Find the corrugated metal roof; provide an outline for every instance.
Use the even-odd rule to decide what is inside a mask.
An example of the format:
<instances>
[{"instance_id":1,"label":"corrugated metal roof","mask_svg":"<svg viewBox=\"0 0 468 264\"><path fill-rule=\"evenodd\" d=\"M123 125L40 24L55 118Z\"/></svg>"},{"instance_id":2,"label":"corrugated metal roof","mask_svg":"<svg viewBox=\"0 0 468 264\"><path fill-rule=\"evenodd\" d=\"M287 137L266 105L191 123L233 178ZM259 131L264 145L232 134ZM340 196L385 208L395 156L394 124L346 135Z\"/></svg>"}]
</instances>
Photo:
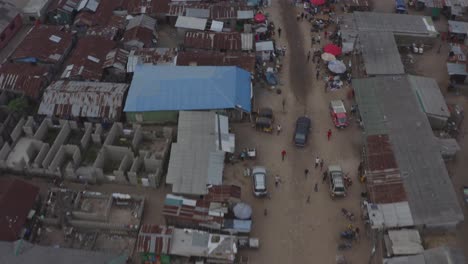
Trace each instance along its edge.
<instances>
[{"instance_id":1,"label":"corrugated metal roof","mask_svg":"<svg viewBox=\"0 0 468 264\"><path fill-rule=\"evenodd\" d=\"M42 90L47 86L48 82L51 78L48 67L38 65L26 64L4 63L0 68L0 90L9 91L15 93L23 94L32 98L37 99L40 95Z\"/></svg>"},{"instance_id":2,"label":"corrugated metal roof","mask_svg":"<svg viewBox=\"0 0 468 264\"><path fill-rule=\"evenodd\" d=\"M412 214L416 225L450 227L464 219L463 215L450 179L440 152L440 148L433 133L428 120L418 105L417 99L412 91L409 79L405 76L387 76L353 80L353 86L356 92L356 98L360 112L364 109L374 109L375 113L371 119L380 119L379 123L387 130L389 137L396 160L401 173ZM366 134L368 133L367 123L370 116L361 114ZM376 132L370 130L371 134Z\"/></svg>"},{"instance_id":3,"label":"corrugated metal roof","mask_svg":"<svg viewBox=\"0 0 468 264\"><path fill-rule=\"evenodd\" d=\"M418 76L408 75L412 90L414 91L419 104L425 114L446 118L450 117L450 112L448 108L444 98L438 85L435 79L424 77Z\"/></svg>"},{"instance_id":4,"label":"corrugated metal roof","mask_svg":"<svg viewBox=\"0 0 468 264\"><path fill-rule=\"evenodd\" d=\"M445 0L423 0L425 3L425 7L443 8L445 5Z\"/></svg>"},{"instance_id":5,"label":"corrugated metal roof","mask_svg":"<svg viewBox=\"0 0 468 264\"><path fill-rule=\"evenodd\" d=\"M256 42L255 44L256 48L256 51L274 51L274 48L273 41L264 41L260 42Z\"/></svg>"},{"instance_id":6,"label":"corrugated metal roof","mask_svg":"<svg viewBox=\"0 0 468 264\"><path fill-rule=\"evenodd\" d=\"M166 65L174 65L175 58L177 54L176 50L172 48L144 48L142 49L135 49L130 52L128 61L127 66L127 72L134 72L135 68L138 64Z\"/></svg>"},{"instance_id":7,"label":"corrugated metal roof","mask_svg":"<svg viewBox=\"0 0 468 264\"><path fill-rule=\"evenodd\" d=\"M468 23L466 22L450 20L448 22L449 27L449 31L450 33L461 34L467 35L468 33Z\"/></svg>"},{"instance_id":8,"label":"corrugated metal roof","mask_svg":"<svg viewBox=\"0 0 468 264\"><path fill-rule=\"evenodd\" d=\"M223 28L224 23L219 21L213 21L215 20L211 21L211 23L210 30L216 32L220 32L224 29Z\"/></svg>"},{"instance_id":9,"label":"corrugated metal roof","mask_svg":"<svg viewBox=\"0 0 468 264\"><path fill-rule=\"evenodd\" d=\"M390 171L394 170L398 168L393 152L389 139L388 135L370 135L366 137L366 165L367 169L371 172L379 172Z\"/></svg>"},{"instance_id":10,"label":"corrugated metal roof","mask_svg":"<svg viewBox=\"0 0 468 264\"><path fill-rule=\"evenodd\" d=\"M65 69L61 76L62 79L66 79L90 81L101 81L103 73L103 65L106 59L107 54L116 47L117 43L111 40L98 36L87 36L80 38L74 50L65 63Z\"/></svg>"},{"instance_id":11,"label":"corrugated metal roof","mask_svg":"<svg viewBox=\"0 0 468 264\"><path fill-rule=\"evenodd\" d=\"M353 27L361 31L369 31L392 32L397 35L408 35L437 37L437 33L432 20L430 17L413 15L403 14L382 13L372 12L354 12L352 15L352 21L344 19L346 20L342 21L347 23L342 28ZM350 25L349 22L354 23L354 25Z\"/></svg>"},{"instance_id":12,"label":"corrugated metal roof","mask_svg":"<svg viewBox=\"0 0 468 264\"><path fill-rule=\"evenodd\" d=\"M172 2L169 0L148 0L144 1L138 0L128 0L127 3L128 3L127 8L128 12L133 15L138 14L144 14L153 15L166 14L169 10L169 4Z\"/></svg>"},{"instance_id":13,"label":"corrugated metal roof","mask_svg":"<svg viewBox=\"0 0 468 264\"><path fill-rule=\"evenodd\" d=\"M208 193L207 185L221 185L223 174L225 153L218 148L216 143L219 139L219 134L215 133L215 128L217 116L214 112L189 112L183 111L179 113L178 132L178 142L172 144L171 152L166 180L166 183L172 184L172 192L177 193L195 195L203 195ZM228 131L223 132L228 134Z\"/></svg>"},{"instance_id":14,"label":"corrugated metal roof","mask_svg":"<svg viewBox=\"0 0 468 264\"><path fill-rule=\"evenodd\" d=\"M12 3L5 1L0 1L0 32L4 32L5 30L19 13L19 12L16 7Z\"/></svg>"},{"instance_id":15,"label":"corrugated metal roof","mask_svg":"<svg viewBox=\"0 0 468 264\"><path fill-rule=\"evenodd\" d=\"M209 18L210 16L210 11L209 9L195 8L186 8L185 11L185 16L191 17L202 18Z\"/></svg>"},{"instance_id":16,"label":"corrugated metal roof","mask_svg":"<svg viewBox=\"0 0 468 264\"><path fill-rule=\"evenodd\" d=\"M389 32L360 32L357 46L360 48L364 62L367 75L377 75L400 74L404 74L405 72L393 33Z\"/></svg>"},{"instance_id":17,"label":"corrugated metal roof","mask_svg":"<svg viewBox=\"0 0 468 264\"><path fill-rule=\"evenodd\" d=\"M217 185L213 186L209 186L208 189L208 194L204 195L203 199L207 201L220 202L240 201L241 197L241 187L234 185Z\"/></svg>"},{"instance_id":18,"label":"corrugated metal roof","mask_svg":"<svg viewBox=\"0 0 468 264\"><path fill-rule=\"evenodd\" d=\"M156 19L153 18L143 14L134 17L128 21L128 23L126 27L126 30L129 30L133 28L138 27L145 28L151 30L155 30L156 26Z\"/></svg>"},{"instance_id":19,"label":"corrugated metal roof","mask_svg":"<svg viewBox=\"0 0 468 264\"><path fill-rule=\"evenodd\" d=\"M40 63L54 64L58 66L66 57L71 49L73 41L73 35L70 33L65 31L65 28L60 26L51 26L41 25L35 27L29 32L10 57L11 59L16 60L38 61Z\"/></svg>"},{"instance_id":20,"label":"corrugated metal roof","mask_svg":"<svg viewBox=\"0 0 468 264\"><path fill-rule=\"evenodd\" d=\"M241 46L243 51L249 51L253 50L254 37L252 33L241 33Z\"/></svg>"},{"instance_id":21,"label":"corrugated metal roof","mask_svg":"<svg viewBox=\"0 0 468 264\"><path fill-rule=\"evenodd\" d=\"M186 32L184 40L184 46L187 48L205 49L218 50L252 50L253 40L252 34L248 34L236 32L225 32L219 33L209 32L198 31L194 32ZM250 39L252 42L248 43Z\"/></svg>"},{"instance_id":22,"label":"corrugated metal roof","mask_svg":"<svg viewBox=\"0 0 468 264\"><path fill-rule=\"evenodd\" d=\"M371 224L371 228L376 229L388 229L406 227L410 227L415 225L412 216L408 202L397 202L399 203L377 204L368 204L367 209L369 217Z\"/></svg>"},{"instance_id":23,"label":"corrugated metal roof","mask_svg":"<svg viewBox=\"0 0 468 264\"><path fill-rule=\"evenodd\" d=\"M239 68L230 66L220 67L201 66L197 67L183 66L165 67L167 66L138 65L135 71L125 106L125 112L164 111L197 110L224 109L241 109L247 112L251 112L251 86L250 73Z\"/></svg>"},{"instance_id":24,"label":"corrugated metal roof","mask_svg":"<svg viewBox=\"0 0 468 264\"><path fill-rule=\"evenodd\" d=\"M33 208L36 202L37 197L39 194L39 188L36 186L21 180L9 178L2 178L0 181L0 215L3 217L0 217L0 240L5 241L14 241L22 235L21 232L26 222L29 213Z\"/></svg>"},{"instance_id":25,"label":"corrugated metal roof","mask_svg":"<svg viewBox=\"0 0 468 264\"><path fill-rule=\"evenodd\" d=\"M105 68L113 67L123 71L126 71L126 67L128 59L129 53L129 52L123 49L118 48L113 50L108 53L102 67Z\"/></svg>"},{"instance_id":26,"label":"corrugated metal roof","mask_svg":"<svg viewBox=\"0 0 468 264\"><path fill-rule=\"evenodd\" d=\"M412 256L404 256L400 257L388 258L383 260L383 264L462 264L466 263L464 254L461 249L456 249L445 247L439 247L426 250L420 254Z\"/></svg>"},{"instance_id":27,"label":"corrugated metal roof","mask_svg":"<svg viewBox=\"0 0 468 264\"><path fill-rule=\"evenodd\" d=\"M62 81L56 81L49 86L45 91L40 105L38 110L38 114L50 116L69 117L103 118L116 121L119 120L122 110L124 95L128 88L128 84L116 83L92 82Z\"/></svg>"},{"instance_id":28,"label":"corrugated metal roof","mask_svg":"<svg viewBox=\"0 0 468 264\"><path fill-rule=\"evenodd\" d=\"M169 227L157 225L146 224L141 227L140 232L137 239L136 251L140 253L149 253L157 255L165 254L169 254L170 251L172 235L174 231L174 227Z\"/></svg>"},{"instance_id":29,"label":"corrugated metal roof","mask_svg":"<svg viewBox=\"0 0 468 264\"><path fill-rule=\"evenodd\" d=\"M369 1L367 0L345 0L343 1L345 5L351 6L362 7L369 7Z\"/></svg>"},{"instance_id":30,"label":"corrugated metal roof","mask_svg":"<svg viewBox=\"0 0 468 264\"><path fill-rule=\"evenodd\" d=\"M418 231L413 229L402 229L400 230L388 230L388 239L389 245L386 246L390 249L392 255L413 255L421 253L425 250L422 245L422 241Z\"/></svg>"},{"instance_id":31,"label":"corrugated metal roof","mask_svg":"<svg viewBox=\"0 0 468 264\"><path fill-rule=\"evenodd\" d=\"M175 26L175 27L180 28L192 29L197 30L205 30L207 19L198 18L183 16L179 16L177 19Z\"/></svg>"},{"instance_id":32,"label":"corrugated metal roof","mask_svg":"<svg viewBox=\"0 0 468 264\"><path fill-rule=\"evenodd\" d=\"M237 13L237 19L253 19L254 15L254 14L253 10L238 10Z\"/></svg>"},{"instance_id":33,"label":"corrugated metal roof","mask_svg":"<svg viewBox=\"0 0 468 264\"><path fill-rule=\"evenodd\" d=\"M247 71L254 73L255 69L255 54L251 53L239 52L232 51L232 52L204 51L206 50L190 50L186 51L182 51L177 54L177 59L176 64L179 66L236 66L242 68Z\"/></svg>"},{"instance_id":34,"label":"corrugated metal roof","mask_svg":"<svg viewBox=\"0 0 468 264\"><path fill-rule=\"evenodd\" d=\"M83 10L76 15L74 21L73 25L84 25L89 27L94 26L107 26L112 19L115 10L122 10L126 4L126 0L99 0L99 3L94 0L92 0L87 3L91 3L93 2L98 3L97 9L93 12Z\"/></svg>"},{"instance_id":35,"label":"corrugated metal roof","mask_svg":"<svg viewBox=\"0 0 468 264\"><path fill-rule=\"evenodd\" d=\"M468 74L466 68L466 64L451 63L447 63L447 70L449 75L460 75L467 76Z\"/></svg>"}]
</instances>

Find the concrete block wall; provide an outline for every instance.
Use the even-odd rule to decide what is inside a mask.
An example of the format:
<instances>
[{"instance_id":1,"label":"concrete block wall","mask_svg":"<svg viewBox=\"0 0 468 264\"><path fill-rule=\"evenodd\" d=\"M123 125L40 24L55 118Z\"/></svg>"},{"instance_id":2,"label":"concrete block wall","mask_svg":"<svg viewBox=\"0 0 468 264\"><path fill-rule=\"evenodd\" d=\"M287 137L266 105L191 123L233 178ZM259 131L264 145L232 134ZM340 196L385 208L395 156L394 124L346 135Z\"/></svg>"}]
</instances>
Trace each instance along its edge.
<instances>
[{"instance_id":1,"label":"concrete block wall","mask_svg":"<svg viewBox=\"0 0 468 264\"><path fill-rule=\"evenodd\" d=\"M62 145L52 161L49 166L48 169L50 173L57 173L57 172L61 174L60 169L64 164L63 164L67 157L71 157L72 161L73 162L69 162L73 168L77 168L79 165L81 161L81 155L79 147L75 145Z\"/></svg>"},{"instance_id":2,"label":"concrete block wall","mask_svg":"<svg viewBox=\"0 0 468 264\"><path fill-rule=\"evenodd\" d=\"M71 132L71 128L69 124L69 122L65 122L62 127L50 149L43 162L42 163L43 168L48 168L53 159L57 153L59 149L65 142L68 139Z\"/></svg>"},{"instance_id":3,"label":"concrete block wall","mask_svg":"<svg viewBox=\"0 0 468 264\"><path fill-rule=\"evenodd\" d=\"M6 161L10 152L11 152L11 148L9 144L10 143L5 143L0 150L0 167L1 169L5 169L7 168L7 164Z\"/></svg>"},{"instance_id":4,"label":"concrete block wall","mask_svg":"<svg viewBox=\"0 0 468 264\"><path fill-rule=\"evenodd\" d=\"M133 134L132 145L134 150L137 150L139 145L143 139L143 135L141 125L133 125L134 135Z\"/></svg>"},{"instance_id":5,"label":"concrete block wall","mask_svg":"<svg viewBox=\"0 0 468 264\"><path fill-rule=\"evenodd\" d=\"M162 169L159 169L159 168L153 173L149 173L148 176L149 187L151 187L156 188L160 186L161 179L162 175Z\"/></svg>"},{"instance_id":6,"label":"concrete block wall","mask_svg":"<svg viewBox=\"0 0 468 264\"><path fill-rule=\"evenodd\" d=\"M96 144L100 146L102 145L102 137L103 129L101 124L96 124L95 127L95 129L91 135L92 140L94 144Z\"/></svg>"},{"instance_id":7,"label":"concrete block wall","mask_svg":"<svg viewBox=\"0 0 468 264\"><path fill-rule=\"evenodd\" d=\"M102 222L107 222L109 221L110 211L112 207L113 200L112 196L107 196L103 195L99 196L91 196L84 194L80 197L80 201L78 205L75 203L74 205L75 209L72 213L73 218L76 220L97 221ZM79 205L82 201L85 198L100 199L107 200L105 208L103 212L99 211L100 212L89 212L81 211L79 207Z\"/></svg>"},{"instance_id":8,"label":"concrete block wall","mask_svg":"<svg viewBox=\"0 0 468 264\"><path fill-rule=\"evenodd\" d=\"M26 119L22 118L21 118L15 127L10 135L14 144L20 139L23 134L23 128L26 122Z\"/></svg>"},{"instance_id":9,"label":"concrete block wall","mask_svg":"<svg viewBox=\"0 0 468 264\"><path fill-rule=\"evenodd\" d=\"M133 233L137 233L139 229L139 225L132 226L115 223L93 222L95 221L74 220L70 220L69 223L72 226L78 229L89 230L96 230L101 232L105 231L106 232L119 232L131 234Z\"/></svg>"},{"instance_id":10,"label":"concrete block wall","mask_svg":"<svg viewBox=\"0 0 468 264\"><path fill-rule=\"evenodd\" d=\"M43 140L45 137L49 129L49 128L53 126L52 122L50 118L45 118L35 133L33 137L37 140ZM33 126L34 122L30 116L28 119L28 121L25 126ZM30 122L31 121L33 122Z\"/></svg>"},{"instance_id":11,"label":"concrete block wall","mask_svg":"<svg viewBox=\"0 0 468 264\"><path fill-rule=\"evenodd\" d=\"M34 160L33 165L31 165L35 168L42 168L42 163L44 160L46 156L49 152L50 148L50 145L46 143L43 143L38 154Z\"/></svg>"},{"instance_id":12,"label":"concrete block wall","mask_svg":"<svg viewBox=\"0 0 468 264\"><path fill-rule=\"evenodd\" d=\"M87 122L85 122L84 125L84 131L85 131L83 136L80 142L80 146L82 150L83 150L87 149L91 141L91 135L93 131L93 127L91 123Z\"/></svg>"},{"instance_id":13,"label":"concrete block wall","mask_svg":"<svg viewBox=\"0 0 468 264\"><path fill-rule=\"evenodd\" d=\"M34 117L28 116L27 120L24 124L22 128L23 132L25 133L26 137L33 137L35 132L34 129L35 122L33 118Z\"/></svg>"},{"instance_id":14,"label":"concrete block wall","mask_svg":"<svg viewBox=\"0 0 468 264\"><path fill-rule=\"evenodd\" d=\"M104 145L111 145L115 142L116 138L120 136L122 133L123 127L122 123L117 122L115 123L114 123L109 132L104 142Z\"/></svg>"},{"instance_id":15,"label":"concrete block wall","mask_svg":"<svg viewBox=\"0 0 468 264\"><path fill-rule=\"evenodd\" d=\"M143 163L143 158L140 156L139 156L135 158L131 167L128 173L127 173L129 180L131 184L136 185L138 184L138 173L144 164Z\"/></svg>"}]
</instances>

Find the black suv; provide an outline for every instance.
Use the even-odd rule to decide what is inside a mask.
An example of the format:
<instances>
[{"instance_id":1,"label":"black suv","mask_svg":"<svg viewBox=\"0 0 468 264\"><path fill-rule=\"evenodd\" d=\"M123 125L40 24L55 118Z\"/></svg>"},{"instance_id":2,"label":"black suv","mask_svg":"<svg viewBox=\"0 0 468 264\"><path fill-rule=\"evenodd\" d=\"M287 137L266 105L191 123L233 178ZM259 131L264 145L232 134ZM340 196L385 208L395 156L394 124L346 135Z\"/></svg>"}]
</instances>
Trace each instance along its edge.
<instances>
[{"instance_id":1,"label":"black suv","mask_svg":"<svg viewBox=\"0 0 468 264\"><path fill-rule=\"evenodd\" d=\"M307 117L303 116L298 118L296 122L296 126L294 136L294 141L295 145L299 147L303 147L306 145L310 128L311 124L311 120Z\"/></svg>"}]
</instances>

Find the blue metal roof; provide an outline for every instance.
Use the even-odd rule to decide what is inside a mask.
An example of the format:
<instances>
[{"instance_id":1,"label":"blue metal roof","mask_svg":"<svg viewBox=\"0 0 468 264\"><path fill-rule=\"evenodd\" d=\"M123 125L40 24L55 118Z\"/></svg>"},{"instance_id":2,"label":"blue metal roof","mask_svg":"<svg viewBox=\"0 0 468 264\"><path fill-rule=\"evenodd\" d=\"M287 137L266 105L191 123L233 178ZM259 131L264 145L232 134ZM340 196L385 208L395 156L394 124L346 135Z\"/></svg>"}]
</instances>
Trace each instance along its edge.
<instances>
[{"instance_id":1,"label":"blue metal roof","mask_svg":"<svg viewBox=\"0 0 468 264\"><path fill-rule=\"evenodd\" d=\"M226 109L239 108L247 112L251 112L251 82L250 73L237 67L231 66L169 66L147 65L137 65L126 101L124 112L165 111Z\"/></svg>"}]
</instances>

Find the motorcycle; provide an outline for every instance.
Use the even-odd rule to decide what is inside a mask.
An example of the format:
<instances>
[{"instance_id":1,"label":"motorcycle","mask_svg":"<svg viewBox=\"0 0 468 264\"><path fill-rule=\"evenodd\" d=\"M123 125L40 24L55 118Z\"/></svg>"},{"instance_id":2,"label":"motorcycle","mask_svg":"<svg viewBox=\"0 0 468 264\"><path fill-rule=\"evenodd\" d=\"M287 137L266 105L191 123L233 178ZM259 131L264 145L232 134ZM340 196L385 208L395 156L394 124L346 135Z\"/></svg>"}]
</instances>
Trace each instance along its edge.
<instances>
[{"instance_id":1,"label":"motorcycle","mask_svg":"<svg viewBox=\"0 0 468 264\"><path fill-rule=\"evenodd\" d=\"M340 243L337 248L340 251L350 249L352 248L352 244L348 242L343 242L345 243Z\"/></svg>"},{"instance_id":2,"label":"motorcycle","mask_svg":"<svg viewBox=\"0 0 468 264\"><path fill-rule=\"evenodd\" d=\"M342 208L341 211L344 217L345 216L349 221L353 222L355 219L355 217L353 213L344 208Z\"/></svg>"},{"instance_id":3,"label":"motorcycle","mask_svg":"<svg viewBox=\"0 0 468 264\"><path fill-rule=\"evenodd\" d=\"M348 230L341 232L340 235L341 238L351 240L355 239L355 235L356 236L354 231L350 230Z\"/></svg>"}]
</instances>

